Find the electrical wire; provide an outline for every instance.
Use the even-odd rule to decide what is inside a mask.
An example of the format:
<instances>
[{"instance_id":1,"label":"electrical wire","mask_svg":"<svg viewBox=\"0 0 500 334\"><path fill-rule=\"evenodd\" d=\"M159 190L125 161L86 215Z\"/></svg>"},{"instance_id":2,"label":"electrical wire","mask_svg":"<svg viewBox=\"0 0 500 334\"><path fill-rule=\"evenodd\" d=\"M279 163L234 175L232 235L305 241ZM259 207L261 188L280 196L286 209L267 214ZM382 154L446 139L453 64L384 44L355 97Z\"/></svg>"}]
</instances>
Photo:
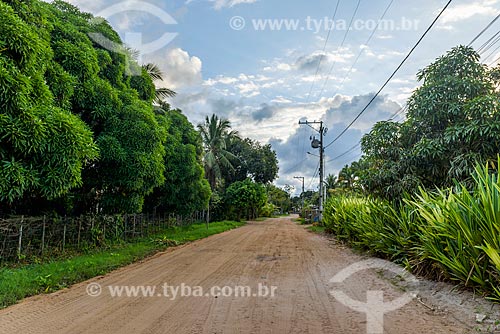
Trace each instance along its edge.
<instances>
[{"instance_id":1,"label":"electrical wire","mask_svg":"<svg viewBox=\"0 0 500 334\"><path fill-rule=\"evenodd\" d=\"M322 53L322 55L325 55L326 48L332 31L334 27L336 14L337 14L338 8L341 0L337 0L337 3L335 8L334 13L332 16L332 25L328 31L323 48ZM311 94L315 84L321 65L323 58L324 57L320 57L314 78L307 96L308 100L307 99L308 103L310 100Z\"/></svg>"},{"instance_id":2,"label":"electrical wire","mask_svg":"<svg viewBox=\"0 0 500 334\"><path fill-rule=\"evenodd\" d=\"M470 46L486 32L500 17L500 14L498 14L481 32L467 45Z\"/></svg>"},{"instance_id":3,"label":"electrical wire","mask_svg":"<svg viewBox=\"0 0 500 334\"><path fill-rule=\"evenodd\" d=\"M496 44L500 41L500 36L498 36L486 46L478 53L481 55L483 55L489 50Z\"/></svg>"},{"instance_id":4,"label":"electrical wire","mask_svg":"<svg viewBox=\"0 0 500 334\"><path fill-rule=\"evenodd\" d=\"M345 42L350 31L356 15L358 11L360 6L361 0L358 0L355 10L352 16L348 27L341 43L337 50L337 53L341 50ZM332 73L337 62L335 59L331 67L325 80L322 88L320 92L317 96L317 99L321 97L324 91Z\"/></svg>"},{"instance_id":5,"label":"electrical wire","mask_svg":"<svg viewBox=\"0 0 500 334\"><path fill-rule=\"evenodd\" d=\"M485 62L488 59L497 52L500 48L500 46L499 46L495 48L492 52L488 54L489 55L485 57L484 60Z\"/></svg>"},{"instance_id":6,"label":"electrical wire","mask_svg":"<svg viewBox=\"0 0 500 334\"><path fill-rule=\"evenodd\" d=\"M476 51L479 53L481 53L483 49L497 37L500 33L500 31L499 31L496 33L480 46Z\"/></svg>"},{"instance_id":7,"label":"electrical wire","mask_svg":"<svg viewBox=\"0 0 500 334\"><path fill-rule=\"evenodd\" d=\"M355 60L347 73L343 79L339 87L332 97L335 97L342 87L349 76L352 72L352 71L359 60L365 49L366 48L362 48L358 54ZM377 31L380 24L384 18L394 1L395 0L391 0L390 2L384 11L377 24L377 25L372 31L369 37L364 44L365 45L367 46Z\"/></svg>"},{"instance_id":8,"label":"electrical wire","mask_svg":"<svg viewBox=\"0 0 500 334\"><path fill-rule=\"evenodd\" d=\"M298 163L283 173L283 174L287 174L293 171L293 170L301 165L307 160L308 156L307 156Z\"/></svg>"},{"instance_id":9,"label":"electrical wire","mask_svg":"<svg viewBox=\"0 0 500 334\"><path fill-rule=\"evenodd\" d=\"M325 162L328 163L337 160L351 153L357 149L361 146L361 144L359 141L357 144L349 149L345 152Z\"/></svg>"},{"instance_id":10,"label":"electrical wire","mask_svg":"<svg viewBox=\"0 0 500 334\"><path fill-rule=\"evenodd\" d=\"M413 47L394 71L385 82L375 95L371 99L369 102L341 133L333 140L329 144L325 146L325 149L332 145L334 143L348 131L351 127L366 111L379 95L382 91L387 85L394 77L411 55L414 51L420 44L425 37L434 26L435 24L452 2L454 0L449 0L440 12Z\"/></svg>"},{"instance_id":11,"label":"electrical wire","mask_svg":"<svg viewBox=\"0 0 500 334\"><path fill-rule=\"evenodd\" d=\"M316 168L316 170L313 175L313 176L310 181L307 187L308 190L316 177L319 171L320 162L318 162L318 164Z\"/></svg>"},{"instance_id":12,"label":"electrical wire","mask_svg":"<svg viewBox=\"0 0 500 334\"><path fill-rule=\"evenodd\" d=\"M402 107L397 111L390 116L387 120L390 121L398 122L404 119L404 112L406 112L408 108L408 105L406 105ZM338 159L345 156L354 151L361 145L361 142L358 142L357 144L338 156L334 158L327 161L325 162L327 163ZM399 116L403 115L402 119L398 120L394 119L399 115Z\"/></svg>"}]
</instances>

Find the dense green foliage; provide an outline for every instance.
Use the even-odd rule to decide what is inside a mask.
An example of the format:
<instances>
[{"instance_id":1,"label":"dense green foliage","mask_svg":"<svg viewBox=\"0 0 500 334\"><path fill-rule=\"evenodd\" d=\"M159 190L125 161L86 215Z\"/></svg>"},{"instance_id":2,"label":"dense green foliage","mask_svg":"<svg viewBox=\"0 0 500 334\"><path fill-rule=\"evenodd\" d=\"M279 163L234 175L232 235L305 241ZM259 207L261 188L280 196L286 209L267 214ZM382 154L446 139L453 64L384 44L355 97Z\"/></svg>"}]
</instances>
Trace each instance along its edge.
<instances>
[{"instance_id":1,"label":"dense green foliage","mask_svg":"<svg viewBox=\"0 0 500 334\"><path fill-rule=\"evenodd\" d=\"M256 183L249 179L242 181L237 181L230 185L226 191L226 200L231 210L236 213L236 217L238 220L243 216L249 219L254 219L258 217L260 211L266 203L266 189L260 184Z\"/></svg>"},{"instance_id":2,"label":"dense green foliage","mask_svg":"<svg viewBox=\"0 0 500 334\"><path fill-rule=\"evenodd\" d=\"M13 8L4 2L0 2L0 51L0 118L0 201L10 203L25 197L37 196L48 199L52 199L67 193L69 189L82 184L81 172L84 165L97 157L98 151L89 129L80 118L72 114L67 104L67 98L58 96L59 90L71 91L60 86L71 86L73 78L57 64L57 59L52 49L50 32L41 28L41 25L49 24L49 14L41 4L34 2L30 7L22 2L12 1ZM57 74L59 87L55 88L47 83L47 78ZM31 8L36 9L35 13L29 12ZM16 14L17 10L21 15Z\"/></svg>"},{"instance_id":3,"label":"dense green foliage","mask_svg":"<svg viewBox=\"0 0 500 334\"><path fill-rule=\"evenodd\" d=\"M203 161L205 172L213 192L210 202L211 218L217 220L236 217L240 219L243 215L251 219L261 213L266 202L265 198L266 194L263 185L274 191L271 184L277 177L278 171L278 162L275 151L272 150L271 145L263 145L248 138L242 139L236 131L232 130L230 121L214 114L210 117L207 116L204 123L197 125L202 138L204 152ZM268 215L272 214L276 207L281 207L290 196L286 193L286 199L280 198L277 194L267 205L264 213Z\"/></svg>"},{"instance_id":4,"label":"dense green foliage","mask_svg":"<svg viewBox=\"0 0 500 334\"><path fill-rule=\"evenodd\" d=\"M48 3L37 0L25 1L0 1L0 51L0 203L4 213L31 214L54 211L61 214L78 214L90 212L113 213L134 213L143 211L145 197L155 192L148 198L147 209L171 210L182 215L206 208L210 193L201 165L201 141L198 134L180 111L173 111L160 99L173 96L174 92L165 88L155 89L154 81L162 79L162 73L155 64L140 65L135 61L136 52L125 47L118 52L107 50L92 38L97 33L119 45L123 44L118 35L107 22L93 19L92 15L80 12L76 7L58 0Z\"/></svg>"},{"instance_id":5,"label":"dense green foliage","mask_svg":"<svg viewBox=\"0 0 500 334\"><path fill-rule=\"evenodd\" d=\"M453 189L436 193L428 193L422 188L419 195L412 199L406 199L404 204L397 207L385 200L356 196L336 196L329 200L325 207L324 223L328 230L357 247L368 250L380 256L405 264L414 272L437 278L444 278L457 281L466 286L471 287L500 301L500 292L498 285L500 278L500 181L497 176L489 173L488 166L477 166L472 174L474 188L470 192L464 184L458 184Z\"/></svg>"},{"instance_id":6,"label":"dense green foliage","mask_svg":"<svg viewBox=\"0 0 500 334\"><path fill-rule=\"evenodd\" d=\"M324 224L340 238L356 246L403 264L415 272L433 277L455 280L500 301L500 262L500 183L498 177L500 146L500 124L498 68L491 69L480 63L478 54L470 48L461 46L455 48L418 73L418 78L422 83L408 101L407 119L401 123L389 121L378 122L362 140L362 159L344 168L340 173L325 209Z\"/></svg>"},{"instance_id":7,"label":"dense green foliage","mask_svg":"<svg viewBox=\"0 0 500 334\"><path fill-rule=\"evenodd\" d=\"M498 69L491 69L480 63L478 54L472 48L460 46L455 48L418 73L417 78L423 83L413 94L408 102L407 119L401 123L386 121L377 123L369 134L365 135L362 141L363 156L361 160L345 168L338 177L350 187L389 199L398 199L406 192L413 192L420 185L429 189L452 186L455 179L467 183L472 181L470 176L475 164L496 160L496 156L500 151L500 123L498 82ZM357 176L358 182L354 181Z\"/></svg>"},{"instance_id":8,"label":"dense green foliage","mask_svg":"<svg viewBox=\"0 0 500 334\"><path fill-rule=\"evenodd\" d=\"M208 208L208 203L211 193L210 186L204 175L203 166L201 160L202 153L201 138L199 134L185 116L178 110L172 110L166 109L159 113L158 118L158 122L169 128L165 149L166 153L164 162L166 169L165 177L166 181L163 185L155 189L153 193L146 199L146 207L149 212L176 212L180 214L190 214L197 210L203 210Z\"/></svg>"},{"instance_id":9,"label":"dense green foliage","mask_svg":"<svg viewBox=\"0 0 500 334\"><path fill-rule=\"evenodd\" d=\"M266 188L267 201L270 205L274 206L275 210L283 213L290 212L292 208L292 203L290 193L272 184L268 184L264 187Z\"/></svg>"},{"instance_id":10,"label":"dense green foliage","mask_svg":"<svg viewBox=\"0 0 500 334\"><path fill-rule=\"evenodd\" d=\"M180 110L172 110L164 99L176 95L172 90L155 87L155 82L163 79L163 75L156 64L138 64L137 52L124 46L119 36L105 20L95 20L93 16L65 2L57 0L50 3L41 1L0 0L0 107L0 214L37 214L48 213L75 215L87 213L137 213L144 210L176 213L184 215L207 209L211 197L213 207L218 208L223 219L226 211L237 203L226 192L232 183L250 178L257 183L268 184L277 178L278 166L276 155L270 146L248 139L240 139L227 120L213 116L195 130ZM108 39L121 48L110 50L101 45L96 37Z\"/></svg>"},{"instance_id":11,"label":"dense green foliage","mask_svg":"<svg viewBox=\"0 0 500 334\"><path fill-rule=\"evenodd\" d=\"M212 190L216 190L221 179L223 169L230 170L234 170L233 164L237 158L230 152L226 149L230 140L238 135L236 131L232 130L229 120L221 118L214 114L210 118L206 116L205 123L197 125L202 138L204 149L204 155L203 160L206 174Z\"/></svg>"},{"instance_id":12,"label":"dense green foliage","mask_svg":"<svg viewBox=\"0 0 500 334\"><path fill-rule=\"evenodd\" d=\"M248 138L242 139L237 136L233 136L229 141L227 147L227 151L231 153L235 158L234 168L224 170L222 176L226 185L230 184L237 181L242 181L249 177L255 181L264 184L272 182L278 177L278 163L276 154L272 149L270 144L262 145L258 142Z\"/></svg>"}]
</instances>

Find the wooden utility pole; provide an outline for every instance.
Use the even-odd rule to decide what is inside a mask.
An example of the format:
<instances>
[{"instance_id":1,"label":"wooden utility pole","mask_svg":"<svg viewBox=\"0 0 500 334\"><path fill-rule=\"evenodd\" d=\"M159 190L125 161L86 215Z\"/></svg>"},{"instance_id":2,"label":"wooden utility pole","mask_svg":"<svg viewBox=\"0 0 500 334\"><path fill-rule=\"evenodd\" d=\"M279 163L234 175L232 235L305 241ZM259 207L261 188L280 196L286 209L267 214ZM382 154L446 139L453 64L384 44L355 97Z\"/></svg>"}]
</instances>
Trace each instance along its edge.
<instances>
[{"instance_id":1,"label":"wooden utility pole","mask_svg":"<svg viewBox=\"0 0 500 334\"><path fill-rule=\"evenodd\" d=\"M320 177L319 186L319 217L320 223L322 220L323 209L324 197L324 193L323 189L324 187L323 183L324 173L324 143L323 138L327 131L327 130L323 125L323 121L299 121L299 125L306 125L310 127L316 131L321 135L319 140L313 137L311 143L312 148L319 149L320 154L319 155L320 159L319 168L319 179ZM317 125L315 124L320 124L319 130L313 127L312 125Z\"/></svg>"}]
</instances>

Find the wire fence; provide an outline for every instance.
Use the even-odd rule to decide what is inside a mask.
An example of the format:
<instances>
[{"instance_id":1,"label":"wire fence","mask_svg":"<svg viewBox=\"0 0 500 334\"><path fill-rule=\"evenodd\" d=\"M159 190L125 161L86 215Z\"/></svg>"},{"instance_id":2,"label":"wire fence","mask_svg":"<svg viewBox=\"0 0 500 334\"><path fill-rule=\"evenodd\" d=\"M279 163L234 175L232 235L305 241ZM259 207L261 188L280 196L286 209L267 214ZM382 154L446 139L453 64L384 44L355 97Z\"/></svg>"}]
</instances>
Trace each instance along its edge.
<instances>
[{"instance_id":1,"label":"wire fence","mask_svg":"<svg viewBox=\"0 0 500 334\"><path fill-rule=\"evenodd\" d=\"M63 252L70 249L75 250L83 250L106 246L111 243L146 237L159 233L168 228L176 226L186 226L198 222L206 221L208 212L201 211L188 216L182 216L171 214L137 214L86 216L74 217L26 217L22 216L5 219L0 219L0 263L19 261L32 257L41 257L45 255Z\"/></svg>"}]
</instances>

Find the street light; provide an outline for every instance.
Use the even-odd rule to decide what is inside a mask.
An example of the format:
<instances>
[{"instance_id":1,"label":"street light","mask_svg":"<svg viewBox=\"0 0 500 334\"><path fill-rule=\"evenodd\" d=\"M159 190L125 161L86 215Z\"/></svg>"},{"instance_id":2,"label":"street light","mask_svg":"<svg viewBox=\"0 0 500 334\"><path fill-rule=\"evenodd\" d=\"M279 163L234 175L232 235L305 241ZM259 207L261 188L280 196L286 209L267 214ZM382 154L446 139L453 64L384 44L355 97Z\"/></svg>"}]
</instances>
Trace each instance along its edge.
<instances>
[{"instance_id":1,"label":"street light","mask_svg":"<svg viewBox=\"0 0 500 334\"><path fill-rule=\"evenodd\" d=\"M321 156L311 153L312 152L307 152L307 154L314 156L319 158Z\"/></svg>"}]
</instances>

